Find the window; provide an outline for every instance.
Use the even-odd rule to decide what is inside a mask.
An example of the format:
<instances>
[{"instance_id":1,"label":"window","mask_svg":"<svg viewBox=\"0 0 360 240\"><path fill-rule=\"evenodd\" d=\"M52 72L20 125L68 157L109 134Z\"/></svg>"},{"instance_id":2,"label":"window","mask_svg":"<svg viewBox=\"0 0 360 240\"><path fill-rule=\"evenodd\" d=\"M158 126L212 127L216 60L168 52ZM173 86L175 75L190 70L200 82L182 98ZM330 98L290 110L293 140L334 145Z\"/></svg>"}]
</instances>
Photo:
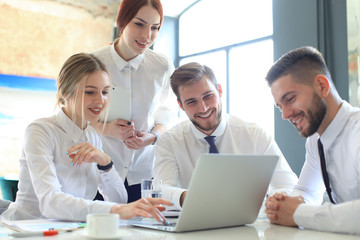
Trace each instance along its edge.
<instances>
[{"instance_id":1,"label":"window","mask_svg":"<svg viewBox=\"0 0 360 240\"><path fill-rule=\"evenodd\" d=\"M232 48L230 51L229 63L230 67L229 96L230 96L229 107L229 112L247 121L255 122L273 134L274 122L273 120L274 102L267 83L264 78L265 78L267 71L272 66L273 52L273 45L272 40L266 40L260 42Z\"/></svg>"},{"instance_id":2,"label":"window","mask_svg":"<svg viewBox=\"0 0 360 240\"><path fill-rule=\"evenodd\" d=\"M273 102L270 90L264 78L273 61L272 18L272 0L254 0L250 1L236 0L225 0L221 1L211 0L202 0L181 15L179 21L179 64L195 61L208 66L213 69L216 76L223 89L222 101L224 110L245 120L257 123L270 133L274 134L274 123Z\"/></svg>"}]
</instances>

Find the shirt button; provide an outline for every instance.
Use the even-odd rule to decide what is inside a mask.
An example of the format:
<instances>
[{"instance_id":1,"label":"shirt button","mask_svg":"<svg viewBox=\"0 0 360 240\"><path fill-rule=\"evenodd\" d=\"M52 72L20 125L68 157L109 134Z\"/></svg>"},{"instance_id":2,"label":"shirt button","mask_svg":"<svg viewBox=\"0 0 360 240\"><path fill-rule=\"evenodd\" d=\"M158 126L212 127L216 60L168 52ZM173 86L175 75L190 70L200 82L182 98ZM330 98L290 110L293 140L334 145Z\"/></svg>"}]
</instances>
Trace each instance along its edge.
<instances>
[{"instance_id":1,"label":"shirt button","mask_svg":"<svg viewBox=\"0 0 360 240\"><path fill-rule=\"evenodd\" d=\"M104 174L104 177L107 177L107 174Z\"/></svg>"},{"instance_id":2,"label":"shirt button","mask_svg":"<svg viewBox=\"0 0 360 240\"><path fill-rule=\"evenodd\" d=\"M104 181L107 183L110 181L107 179Z\"/></svg>"}]
</instances>

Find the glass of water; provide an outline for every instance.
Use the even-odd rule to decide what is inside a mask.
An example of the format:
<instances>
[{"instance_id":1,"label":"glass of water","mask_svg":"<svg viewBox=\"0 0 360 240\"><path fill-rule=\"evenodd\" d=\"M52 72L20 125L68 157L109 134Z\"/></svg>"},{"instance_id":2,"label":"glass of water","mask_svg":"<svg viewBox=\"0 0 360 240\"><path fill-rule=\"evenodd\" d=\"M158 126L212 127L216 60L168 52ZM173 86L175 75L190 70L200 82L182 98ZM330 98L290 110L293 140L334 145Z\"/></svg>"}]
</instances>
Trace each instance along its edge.
<instances>
[{"instance_id":1,"label":"glass of water","mask_svg":"<svg viewBox=\"0 0 360 240\"><path fill-rule=\"evenodd\" d=\"M152 179L142 179L141 182L141 197L144 198L150 197L153 198L161 198L162 196L162 180L160 179L154 179L150 178Z\"/></svg>"}]
</instances>

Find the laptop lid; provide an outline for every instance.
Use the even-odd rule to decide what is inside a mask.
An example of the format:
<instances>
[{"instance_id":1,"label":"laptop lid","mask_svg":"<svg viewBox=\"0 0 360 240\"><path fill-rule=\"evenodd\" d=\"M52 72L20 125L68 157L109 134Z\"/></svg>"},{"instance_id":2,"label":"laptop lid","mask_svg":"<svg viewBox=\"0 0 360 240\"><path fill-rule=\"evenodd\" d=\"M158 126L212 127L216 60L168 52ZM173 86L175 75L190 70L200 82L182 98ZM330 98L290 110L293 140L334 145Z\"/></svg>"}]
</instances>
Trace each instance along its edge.
<instances>
[{"instance_id":1,"label":"laptop lid","mask_svg":"<svg viewBox=\"0 0 360 240\"><path fill-rule=\"evenodd\" d=\"M180 232L206 229L237 226L251 223L255 221L266 193L272 176L278 160L278 156L239 155L229 154L204 154L199 157L194 170L180 216L174 228L166 226L157 225L156 229L160 230ZM135 224L133 225L152 228L148 222L143 226Z\"/></svg>"}]
</instances>

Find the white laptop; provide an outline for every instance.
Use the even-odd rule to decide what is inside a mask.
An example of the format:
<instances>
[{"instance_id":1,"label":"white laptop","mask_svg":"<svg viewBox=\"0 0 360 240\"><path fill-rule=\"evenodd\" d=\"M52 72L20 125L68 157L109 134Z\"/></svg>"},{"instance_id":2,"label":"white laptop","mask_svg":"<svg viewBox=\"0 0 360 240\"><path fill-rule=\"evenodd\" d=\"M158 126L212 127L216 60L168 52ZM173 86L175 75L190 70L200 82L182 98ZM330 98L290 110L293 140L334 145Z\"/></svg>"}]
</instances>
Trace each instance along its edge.
<instances>
[{"instance_id":1,"label":"white laptop","mask_svg":"<svg viewBox=\"0 0 360 240\"><path fill-rule=\"evenodd\" d=\"M189 185L188 191L180 214L176 222L168 226L162 224L145 218L141 220L134 221L130 221L130 225L174 232L179 232L235 226L253 223L256 219L265 196L271 179L278 160L278 156L239 155L227 154L204 154L199 157Z\"/></svg>"},{"instance_id":2,"label":"white laptop","mask_svg":"<svg viewBox=\"0 0 360 240\"><path fill-rule=\"evenodd\" d=\"M112 86L109 91L110 101L109 111L108 115L107 122L110 122L116 119L121 119L129 121L131 120L131 94L129 90L127 90L123 89L118 86Z\"/></svg>"}]
</instances>

